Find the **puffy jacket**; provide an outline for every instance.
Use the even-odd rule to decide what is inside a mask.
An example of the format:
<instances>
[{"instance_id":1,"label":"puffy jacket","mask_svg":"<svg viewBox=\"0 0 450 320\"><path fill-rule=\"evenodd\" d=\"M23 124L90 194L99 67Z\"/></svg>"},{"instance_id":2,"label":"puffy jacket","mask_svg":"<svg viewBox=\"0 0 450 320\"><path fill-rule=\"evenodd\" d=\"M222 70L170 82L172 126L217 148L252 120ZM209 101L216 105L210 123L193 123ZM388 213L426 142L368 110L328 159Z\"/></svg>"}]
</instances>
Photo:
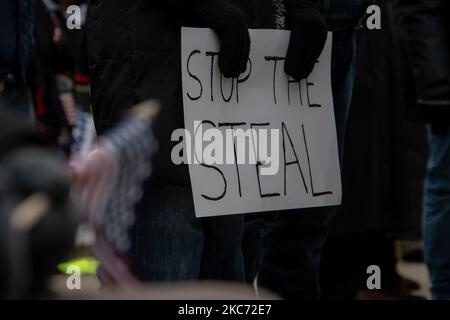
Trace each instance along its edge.
<instances>
[{"instance_id":1,"label":"puffy jacket","mask_svg":"<svg viewBox=\"0 0 450 320\"><path fill-rule=\"evenodd\" d=\"M450 53L449 49L450 39L450 10L450 6L447 0L400 0L398 5L401 13L403 34L407 44L410 58L416 79L418 104L419 106L419 115L425 120L441 119L445 118L450 119Z\"/></svg>"},{"instance_id":2,"label":"puffy jacket","mask_svg":"<svg viewBox=\"0 0 450 320\"><path fill-rule=\"evenodd\" d=\"M175 142L170 141L173 130L184 127L181 80L180 41L180 24L177 19L180 13L189 14L187 3L195 4L203 0L197 0L193 2L170 0L173 5L168 9L158 1L140 0L91 0L88 21L88 50L90 54L93 106L93 111L97 130L101 133L119 119L124 110L143 100L156 98L160 100L163 108L155 125L155 134L159 142L159 152L154 161L155 168L153 177L157 183L186 185L189 180L188 172L185 166L173 166L170 155ZM264 0L230 0L243 10L250 28L274 28L275 6L280 1ZM367 0L341 0L327 1L323 0L320 7L329 19L329 25L334 30L345 27L341 20L348 24L348 15L352 15L356 22ZM343 4L342 11L338 11L339 3Z\"/></svg>"}]
</instances>

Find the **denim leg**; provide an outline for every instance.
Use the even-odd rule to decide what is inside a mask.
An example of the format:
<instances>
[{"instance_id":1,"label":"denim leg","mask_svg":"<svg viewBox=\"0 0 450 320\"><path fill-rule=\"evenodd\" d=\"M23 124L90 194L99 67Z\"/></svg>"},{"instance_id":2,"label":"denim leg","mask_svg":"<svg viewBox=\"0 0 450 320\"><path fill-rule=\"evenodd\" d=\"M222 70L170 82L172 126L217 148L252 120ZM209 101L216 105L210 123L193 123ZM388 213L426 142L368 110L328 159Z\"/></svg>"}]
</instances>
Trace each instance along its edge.
<instances>
[{"instance_id":1,"label":"denim leg","mask_svg":"<svg viewBox=\"0 0 450 320\"><path fill-rule=\"evenodd\" d=\"M437 135L433 134L429 128L429 146L430 152L428 164L428 172L425 184L424 207L423 218L424 252L429 271L432 284L432 294L434 299L450 299L450 130L447 134Z\"/></svg>"},{"instance_id":2,"label":"denim leg","mask_svg":"<svg viewBox=\"0 0 450 320\"><path fill-rule=\"evenodd\" d=\"M263 253L261 266L258 275L258 285L272 291L286 299L313 300L318 300L320 296L319 280L320 252L326 240L328 225L335 211L334 206L325 208L315 209L293 210L280 213L276 222L263 230Z\"/></svg>"},{"instance_id":3,"label":"denim leg","mask_svg":"<svg viewBox=\"0 0 450 320\"><path fill-rule=\"evenodd\" d=\"M131 231L132 246L130 257L135 272L143 281L171 281L194 280L199 278L204 239L203 228L200 219L195 218L192 196L189 188L162 186L151 186L145 191L144 200L137 206L137 215L135 225Z\"/></svg>"},{"instance_id":4,"label":"denim leg","mask_svg":"<svg viewBox=\"0 0 450 320\"><path fill-rule=\"evenodd\" d=\"M321 250L326 240L329 224L338 207L323 207L288 211L279 213L275 222L262 232L263 246L262 261L258 276L258 284L288 299L316 300L320 298L319 276L320 258ZM351 102L354 74L355 53L356 47L355 32L350 28L333 33L332 76L333 94L339 150L342 157L347 116Z\"/></svg>"},{"instance_id":5,"label":"denim leg","mask_svg":"<svg viewBox=\"0 0 450 320\"><path fill-rule=\"evenodd\" d=\"M242 243L243 258L244 262L245 280L246 284L252 284L256 278L260 267L261 261L261 256L262 248L261 237L262 227L258 222L257 218L250 215L245 218L245 230Z\"/></svg>"},{"instance_id":6,"label":"denim leg","mask_svg":"<svg viewBox=\"0 0 450 320\"><path fill-rule=\"evenodd\" d=\"M243 281L244 276L243 261L241 246L243 231L243 215L196 219L191 189L186 187L166 186L156 186L150 185L146 191L143 201L137 207L137 216L135 225L131 231L132 247L130 251L130 257L134 271L144 281L181 281L202 279L232 281Z\"/></svg>"},{"instance_id":7,"label":"denim leg","mask_svg":"<svg viewBox=\"0 0 450 320\"><path fill-rule=\"evenodd\" d=\"M231 216L222 216L218 217L202 218L202 222L205 239L202 256L200 275L200 279L205 280L216 280L238 282L244 282L244 269L242 249L243 229L243 215L233 215Z\"/></svg>"}]
</instances>

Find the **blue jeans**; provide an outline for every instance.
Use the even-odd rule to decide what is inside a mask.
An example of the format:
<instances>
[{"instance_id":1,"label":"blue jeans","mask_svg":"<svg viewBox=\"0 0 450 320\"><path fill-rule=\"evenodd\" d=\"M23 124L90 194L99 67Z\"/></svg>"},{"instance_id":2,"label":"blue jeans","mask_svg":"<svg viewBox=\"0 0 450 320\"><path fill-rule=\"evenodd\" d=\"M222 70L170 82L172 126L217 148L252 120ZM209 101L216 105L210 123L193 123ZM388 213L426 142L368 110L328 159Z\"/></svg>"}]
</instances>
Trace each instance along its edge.
<instances>
[{"instance_id":1,"label":"blue jeans","mask_svg":"<svg viewBox=\"0 0 450 320\"><path fill-rule=\"evenodd\" d=\"M251 282L257 276L258 285L274 292L287 299L318 300L320 296L319 277L320 253L326 239L329 225L331 220L336 213L338 207L323 207L317 208L285 211L262 217L258 215L247 218L244 240L244 250L246 270L246 281ZM361 15L361 9L366 1L355 1L341 0L339 1L323 1L321 7L327 19L330 30L334 31L333 36L332 62L331 71L338 144L341 160L343 154L346 123L351 102L355 69L356 35L353 27Z\"/></svg>"},{"instance_id":2,"label":"blue jeans","mask_svg":"<svg viewBox=\"0 0 450 320\"><path fill-rule=\"evenodd\" d=\"M434 299L450 299L450 130L445 134L437 135L432 133L429 128L429 145L430 153L428 163L428 172L425 184L423 223L424 247L425 258L429 271L432 284L432 295Z\"/></svg>"},{"instance_id":3,"label":"blue jeans","mask_svg":"<svg viewBox=\"0 0 450 320\"><path fill-rule=\"evenodd\" d=\"M158 186L149 184L143 198L144 200L138 205L135 225L131 231L132 247L129 254L134 271L143 281L161 281L212 280L235 281L242 282L244 271L241 244L243 233L243 217L239 215L196 219L191 189L187 187L169 186Z\"/></svg>"}]
</instances>

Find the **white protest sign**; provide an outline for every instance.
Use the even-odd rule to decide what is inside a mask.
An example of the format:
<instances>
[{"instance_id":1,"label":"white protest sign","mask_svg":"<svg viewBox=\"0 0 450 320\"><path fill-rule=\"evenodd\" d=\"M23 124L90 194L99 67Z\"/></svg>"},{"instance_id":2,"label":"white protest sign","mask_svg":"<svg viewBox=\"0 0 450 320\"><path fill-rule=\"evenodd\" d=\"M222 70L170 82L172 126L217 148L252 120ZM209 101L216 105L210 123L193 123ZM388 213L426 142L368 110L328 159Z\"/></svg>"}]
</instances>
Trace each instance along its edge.
<instances>
[{"instance_id":1,"label":"white protest sign","mask_svg":"<svg viewBox=\"0 0 450 320\"><path fill-rule=\"evenodd\" d=\"M182 141L186 144L181 151L176 148L172 151L172 160L178 151L189 166L196 216L200 217L337 205L341 203L341 182L331 84L331 34L312 74L307 79L297 82L284 73L284 60L289 40L289 32L278 30L250 30L251 48L247 70L236 79L228 79L221 76L218 65L219 43L213 31L206 29L182 28L182 75L185 127L187 132L183 138L172 136L173 141Z\"/></svg>"}]
</instances>

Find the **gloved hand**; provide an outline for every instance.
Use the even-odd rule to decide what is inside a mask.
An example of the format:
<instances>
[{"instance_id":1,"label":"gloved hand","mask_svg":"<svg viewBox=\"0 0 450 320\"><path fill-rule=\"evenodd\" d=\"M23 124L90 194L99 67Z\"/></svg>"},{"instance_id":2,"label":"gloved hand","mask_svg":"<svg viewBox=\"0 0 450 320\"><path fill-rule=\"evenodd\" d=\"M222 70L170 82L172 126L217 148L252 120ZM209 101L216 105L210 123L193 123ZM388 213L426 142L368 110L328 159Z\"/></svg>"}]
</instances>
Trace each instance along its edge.
<instances>
[{"instance_id":1,"label":"gloved hand","mask_svg":"<svg viewBox=\"0 0 450 320\"><path fill-rule=\"evenodd\" d=\"M318 10L318 0L284 0L285 5L287 12L287 25L291 32L290 40L287 53L284 67L286 74L297 80L306 78L312 71L316 62L324 47L327 37L327 26L324 19Z\"/></svg>"},{"instance_id":2,"label":"gloved hand","mask_svg":"<svg viewBox=\"0 0 450 320\"><path fill-rule=\"evenodd\" d=\"M218 36L220 44L219 62L219 67L223 75L228 78L232 77L236 77L241 73L245 72L249 56L250 48L250 38L245 17L241 10L226 0L206 0L195 9L193 13L194 18L204 27L212 28Z\"/></svg>"}]
</instances>

